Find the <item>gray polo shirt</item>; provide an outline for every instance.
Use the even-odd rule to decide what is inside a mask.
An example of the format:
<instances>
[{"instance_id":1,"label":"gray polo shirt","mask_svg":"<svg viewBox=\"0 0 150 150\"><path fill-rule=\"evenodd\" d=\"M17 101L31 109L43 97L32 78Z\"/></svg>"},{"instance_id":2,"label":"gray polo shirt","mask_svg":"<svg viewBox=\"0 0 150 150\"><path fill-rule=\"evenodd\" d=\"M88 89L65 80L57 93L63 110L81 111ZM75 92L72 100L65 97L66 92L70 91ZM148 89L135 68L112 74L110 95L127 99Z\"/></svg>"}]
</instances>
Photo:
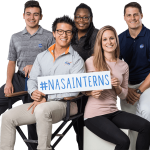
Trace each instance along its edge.
<instances>
[{"instance_id":1,"label":"gray polo shirt","mask_svg":"<svg viewBox=\"0 0 150 150\"><path fill-rule=\"evenodd\" d=\"M55 46L55 44L54 44L47 50L39 54L38 55L34 63L30 73L30 77L28 81L27 80L28 90L29 94L31 95L32 92L38 89L37 77L42 76L49 76L60 75L71 74L84 73L85 71L84 61L83 60L76 51L75 52L71 46L70 46L67 51L59 56L56 60L54 59L53 50ZM64 97L78 96L79 92L71 92L69 93L64 93L54 94L50 94L48 97L49 101L51 99L56 99L58 100L63 98Z\"/></svg>"},{"instance_id":2,"label":"gray polo shirt","mask_svg":"<svg viewBox=\"0 0 150 150\"><path fill-rule=\"evenodd\" d=\"M8 60L13 61L17 61L17 65L19 70L23 73L24 73L23 68L27 65L33 65L34 62L37 55L38 54L49 48L55 41L51 32L44 29L40 26L39 27L39 28L35 34L31 35L27 32L26 28L22 31L12 35L9 48Z\"/></svg>"}]
</instances>

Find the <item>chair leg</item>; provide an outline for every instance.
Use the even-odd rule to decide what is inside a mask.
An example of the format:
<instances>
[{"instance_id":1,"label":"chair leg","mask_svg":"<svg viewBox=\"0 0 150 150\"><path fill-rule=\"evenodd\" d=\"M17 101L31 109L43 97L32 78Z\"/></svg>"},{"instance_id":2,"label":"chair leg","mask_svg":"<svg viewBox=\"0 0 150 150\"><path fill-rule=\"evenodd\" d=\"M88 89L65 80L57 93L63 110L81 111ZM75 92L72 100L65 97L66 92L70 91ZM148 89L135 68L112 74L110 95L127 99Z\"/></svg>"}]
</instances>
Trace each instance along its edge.
<instances>
[{"instance_id":1,"label":"chair leg","mask_svg":"<svg viewBox=\"0 0 150 150\"><path fill-rule=\"evenodd\" d=\"M16 128L18 132L22 138L24 141L24 139L27 140L26 136L24 134L19 126L16 127ZM31 147L30 143L25 142L25 143L28 147L30 150L33 150L32 145Z\"/></svg>"},{"instance_id":2,"label":"chair leg","mask_svg":"<svg viewBox=\"0 0 150 150\"><path fill-rule=\"evenodd\" d=\"M65 125L67 122L63 122L56 131L52 134L51 141L53 140L53 139L58 133Z\"/></svg>"},{"instance_id":3,"label":"chair leg","mask_svg":"<svg viewBox=\"0 0 150 150\"><path fill-rule=\"evenodd\" d=\"M53 145L53 147L57 147L56 146L64 136L69 130L78 119L78 117L76 120L75 118L65 130L62 134L63 134L63 136L59 137Z\"/></svg>"}]
</instances>

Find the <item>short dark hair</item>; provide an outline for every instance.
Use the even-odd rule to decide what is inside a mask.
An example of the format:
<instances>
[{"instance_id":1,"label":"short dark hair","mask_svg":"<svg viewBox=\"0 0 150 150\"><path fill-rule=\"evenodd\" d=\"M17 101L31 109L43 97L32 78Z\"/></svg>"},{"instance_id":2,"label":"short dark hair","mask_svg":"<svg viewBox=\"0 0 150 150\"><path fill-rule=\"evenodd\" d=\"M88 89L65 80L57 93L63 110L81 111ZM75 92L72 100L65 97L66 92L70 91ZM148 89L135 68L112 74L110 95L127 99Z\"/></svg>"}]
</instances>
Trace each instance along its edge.
<instances>
[{"instance_id":1,"label":"short dark hair","mask_svg":"<svg viewBox=\"0 0 150 150\"><path fill-rule=\"evenodd\" d=\"M32 7L36 7L40 9L40 16L42 14L42 10L40 6L38 1L30 0L31 1L27 1L24 6L24 14L26 9L27 8Z\"/></svg>"},{"instance_id":2,"label":"short dark hair","mask_svg":"<svg viewBox=\"0 0 150 150\"><path fill-rule=\"evenodd\" d=\"M52 25L52 31L55 32L57 27L57 24L60 23L66 23L72 26L72 33L74 34L76 31L76 29L74 21L70 18L68 16L64 15L63 17L57 18L55 20Z\"/></svg>"},{"instance_id":3,"label":"short dark hair","mask_svg":"<svg viewBox=\"0 0 150 150\"><path fill-rule=\"evenodd\" d=\"M76 7L74 14L74 16L79 8L88 9L89 12L91 17L93 17L93 14L91 8L87 5L83 3L80 4L80 5Z\"/></svg>"},{"instance_id":4,"label":"short dark hair","mask_svg":"<svg viewBox=\"0 0 150 150\"><path fill-rule=\"evenodd\" d=\"M129 4L125 5L124 10L124 16L126 12L126 8L131 7L138 8L140 13L142 14L142 9L140 4L136 2L130 2L132 3L127 3Z\"/></svg>"}]
</instances>

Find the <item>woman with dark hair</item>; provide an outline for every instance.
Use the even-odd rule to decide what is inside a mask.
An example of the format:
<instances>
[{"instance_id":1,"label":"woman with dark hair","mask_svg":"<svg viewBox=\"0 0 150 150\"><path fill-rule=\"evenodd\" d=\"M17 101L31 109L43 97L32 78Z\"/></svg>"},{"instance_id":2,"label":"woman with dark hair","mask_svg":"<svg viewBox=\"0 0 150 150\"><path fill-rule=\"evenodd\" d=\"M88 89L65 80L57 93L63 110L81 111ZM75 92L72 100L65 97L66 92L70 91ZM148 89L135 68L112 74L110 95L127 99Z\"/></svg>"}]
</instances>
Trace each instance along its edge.
<instances>
[{"instance_id":1,"label":"woman with dark hair","mask_svg":"<svg viewBox=\"0 0 150 150\"><path fill-rule=\"evenodd\" d=\"M84 115L85 123L86 127L95 134L101 138L112 143L116 144L115 150L128 150L130 143L128 136L118 128L126 129L130 129L139 132L136 145L136 150L148 150L150 143L150 122L138 116L123 111L119 111L116 105L117 95L122 99L126 98L128 90L128 83L129 69L127 64L123 61L119 59L120 50L119 46L119 42L117 34L114 28L110 26L105 26L99 30L96 40L94 48L94 55L88 59L87 59L85 63L87 72L104 71L111 71L111 79L112 89L103 90L99 90L84 92L89 96Z\"/></svg>"},{"instance_id":2,"label":"woman with dark hair","mask_svg":"<svg viewBox=\"0 0 150 150\"><path fill-rule=\"evenodd\" d=\"M96 36L98 31L94 26L92 21L93 19L93 14L91 8L87 5L83 3L80 4L80 5L76 7L74 14L74 21L77 29L72 40L71 45L75 51L77 51L84 61L88 58L93 54L93 52ZM80 118L76 123L74 126L77 136L77 140L79 148L79 150L83 150L83 131L84 121L83 117L80 117ZM82 106L82 111L84 114L84 109L87 102L88 97L86 96L83 97ZM78 108L81 104L81 102L78 102Z\"/></svg>"}]
</instances>

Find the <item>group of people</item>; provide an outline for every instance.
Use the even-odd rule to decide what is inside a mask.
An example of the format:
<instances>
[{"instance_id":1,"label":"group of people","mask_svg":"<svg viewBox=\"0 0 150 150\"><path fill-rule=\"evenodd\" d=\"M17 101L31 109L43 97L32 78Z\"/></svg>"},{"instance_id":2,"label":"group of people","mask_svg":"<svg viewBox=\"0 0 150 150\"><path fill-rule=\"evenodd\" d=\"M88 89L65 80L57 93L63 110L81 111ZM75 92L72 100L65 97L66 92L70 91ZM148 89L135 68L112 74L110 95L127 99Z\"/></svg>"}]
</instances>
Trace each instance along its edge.
<instances>
[{"instance_id":1,"label":"group of people","mask_svg":"<svg viewBox=\"0 0 150 150\"><path fill-rule=\"evenodd\" d=\"M2 115L0 150L10 150L14 149L16 129L16 126L24 125L28 125L28 137L33 140L38 140L38 144L32 144L32 148L40 150L46 150L50 149L52 124L61 121L64 117L66 113L66 101L62 98L67 97L77 96L79 92L68 93L50 94L46 97L44 93L38 91L37 77L42 76L60 75L82 73L89 72L110 71L111 79L112 89L87 91L83 92L84 96L82 100L82 112L84 112L84 116L79 118L74 127L76 133L79 150L83 150L83 126L85 125L88 129L101 138L116 145L115 150L128 150L130 145L130 141L128 136L122 132L119 128L128 129L132 129L133 140L131 137L132 150L148 150L150 145L150 113L148 95L150 92L150 41L150 30L145 27L142 23L143 16L141 6L135 2L131 2L124 7L124 18L129 28L118 36L115 29L111 26L105 26L99 30L94 27L93 20L93 14L90 7L82 3L76 7L73 20L67 16L60 17L55 19L52 25L52 32L43 29L38 23L42 18L42 9L37 1L26 1L24 11L24 17L26 24L26 28L22 31L12 35L10 43L8 59L7 76L6 84L0 88L0 115ZM8 108L8 99L4 96L14 92L23 91L25 86L25 78L27 75L29 78L27 83L29 95L27 99L23 99L23 104L5 112ZM80 100L77 104L73 102L71 104L70 115L77 114L77 108L81 105ZM121 100L121 110L118 110L116 105L117 95ZM17 99L12 98L12 103L14 103L23 97ZM19 71L15 74L16 61ZM133 130L138 132L137 140L134 134ZM136 140L136 146L134 143L135 138ZM70 62L68 65L64 62Z\"/></svg>"}]
</instances>

